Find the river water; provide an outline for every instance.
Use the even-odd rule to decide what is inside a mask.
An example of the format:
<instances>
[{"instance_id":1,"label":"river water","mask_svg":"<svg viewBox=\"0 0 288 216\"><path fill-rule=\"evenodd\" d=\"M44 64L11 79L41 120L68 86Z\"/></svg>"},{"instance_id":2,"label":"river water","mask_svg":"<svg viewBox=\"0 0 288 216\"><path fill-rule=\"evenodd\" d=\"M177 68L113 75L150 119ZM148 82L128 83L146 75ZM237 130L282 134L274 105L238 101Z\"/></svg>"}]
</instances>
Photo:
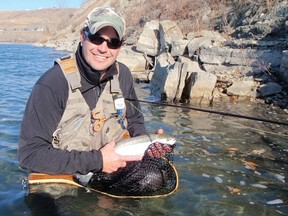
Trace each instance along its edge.
<instances>
[{"instance_id":1,"label":"river water","mask_svg":"<svg viewBox=\"0 0 288 216\"><path fill-rule=\"evenodd\" d=\"M172 215L288 215L288 134L286 126L239 118L225 116L176 107L159 106L141 103L147 129L152 132L159 128L163 128L165 133L173 135L177 140L177 145L175 149L174 164L178 171L179 177L179 189L174 193L166 197L149 199L118 199L95 193L88 193L83 189L78 189L77 196L66 196L55 200L42 198L29 197L27 189L23 188L21 181L27 176L27 172L19 167L17 156L18 136L19 128L25 105L33 85L42 73L52 66L54 60L65 53L48 48L41 48L28 45L17 45L1 44L0 49L0 83L3 89L0 99L0 210L0 216L21 215L86 215ZM276 108L272 109L265 105L243 103L226 103L216 104L210 109L226 112L251 116L283 122L288 122L288 115L281 110ZM139 98L145 100L155 100L149 93L149 85L135 83Z\"/></svg>"}]
</instances>

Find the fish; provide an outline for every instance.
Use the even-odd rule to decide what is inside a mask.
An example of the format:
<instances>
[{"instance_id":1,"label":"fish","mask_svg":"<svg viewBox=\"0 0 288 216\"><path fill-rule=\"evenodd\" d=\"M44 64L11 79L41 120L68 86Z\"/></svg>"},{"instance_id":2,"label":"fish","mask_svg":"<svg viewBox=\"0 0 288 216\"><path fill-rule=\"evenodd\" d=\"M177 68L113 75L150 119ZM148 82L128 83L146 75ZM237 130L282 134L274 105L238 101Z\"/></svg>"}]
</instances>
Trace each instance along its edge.
<instances>
[{"instance_id":1,"label":"fish","mask_svg":"<svg viewBox=\"0 0 288 216\"><path fill-rule=\"evenodd\" d=\"M175 144L176 140L175 138L169 135L165 134L149 134L147 135L143 135L135 137L125 139L118 142L116 144L114 148L115 152L120 155L127 156L137 156L135 155L143 156L145 152L148 148L150 144L158 142L160 144L165 144L173 146Z\"/></svg>"}]
</instances>

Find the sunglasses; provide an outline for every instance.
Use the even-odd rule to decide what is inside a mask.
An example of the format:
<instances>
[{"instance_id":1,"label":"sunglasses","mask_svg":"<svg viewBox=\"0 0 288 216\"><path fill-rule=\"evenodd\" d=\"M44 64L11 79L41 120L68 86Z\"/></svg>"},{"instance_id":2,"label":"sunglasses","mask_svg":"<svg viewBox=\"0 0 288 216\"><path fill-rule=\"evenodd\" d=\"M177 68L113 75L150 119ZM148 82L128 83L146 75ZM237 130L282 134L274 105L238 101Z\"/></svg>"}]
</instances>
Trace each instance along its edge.
<instances>
[{"instance_id":1,"label":"sunglasses","mask_svg":"<svg viewBox=\"0 0 288 216\"><path fill-rule=\"evenodd\" d=\"M106 39L102 37L98 34L89 34L89 33L85 31L85 35L87 36L91 43L98 45L100 45L105 41L107 44L108 48L113 49L117 49L121 47L122 43L122 41L118 39L114 38L110 39Z\"/></svg>"}]
</instances>

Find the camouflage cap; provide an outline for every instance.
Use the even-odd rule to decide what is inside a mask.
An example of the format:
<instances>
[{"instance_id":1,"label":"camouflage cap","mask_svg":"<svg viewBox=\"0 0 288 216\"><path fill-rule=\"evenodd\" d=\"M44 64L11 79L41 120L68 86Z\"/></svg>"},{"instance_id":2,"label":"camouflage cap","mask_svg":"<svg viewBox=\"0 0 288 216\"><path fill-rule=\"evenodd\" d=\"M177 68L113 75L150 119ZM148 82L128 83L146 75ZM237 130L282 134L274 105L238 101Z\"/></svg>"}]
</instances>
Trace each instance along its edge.
<instances>
[{"instance_id":1,"label":"camouflage cap","mask_svg":"<svg viewBox=\"0 0 288 216\"><path fill-rule=\"evenodd\" d=\"M84 27L88 27L90 31L91 34L95 34L97 32L102 28L108 26L110 26L114 28L118 34L120 41L123 37L125 32L125 21L121 14L114 9L115 8L107 7L99 7L94 9L88 14L88 15L85 22Z\"/></svg>"}]
</instances>

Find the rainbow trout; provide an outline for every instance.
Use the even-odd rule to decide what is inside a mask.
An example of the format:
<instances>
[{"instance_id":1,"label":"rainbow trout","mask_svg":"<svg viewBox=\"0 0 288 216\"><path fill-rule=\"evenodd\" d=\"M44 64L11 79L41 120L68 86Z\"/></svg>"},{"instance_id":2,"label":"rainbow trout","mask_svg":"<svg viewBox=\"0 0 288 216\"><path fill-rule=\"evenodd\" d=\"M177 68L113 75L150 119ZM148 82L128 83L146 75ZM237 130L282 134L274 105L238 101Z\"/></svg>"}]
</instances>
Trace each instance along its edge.
<instances>
[{"instance_id":1,"label":"rainbow trout","mask_svg":"<svg viewBox=\"0 0 288 216\"><path fill-rule=\"evenodd\" d=\"M126 156L130 155L144 155L145 151L146 151L150 144L157 142L160 144L163 144L174 145L176 141L176 139L166 134L158 135L160 134L151 134L147 135L143 135L126 139L122 140L116 144L114 148L116 153Z\"/></svg>"},{"instance_id":2,"label":"rainbow trout","mask_svg":"<svg viewBox=\"0 0 288 216\"><path fill-rule=\"evenodd\" d=\"M166 134L158 135L160 134L150 134L148 135L144 135L131 138L124 139L119 142L117 142L114 148L116 153L126 156L130 155L131 156L136 155L143 156L150 144L157 142L161 144L175 145L176 139ZM88 174L84 175L77 173L73 175L74 179L78 183L86 187L94 173L90 172Z\"/></svg>"}]
</instances>

